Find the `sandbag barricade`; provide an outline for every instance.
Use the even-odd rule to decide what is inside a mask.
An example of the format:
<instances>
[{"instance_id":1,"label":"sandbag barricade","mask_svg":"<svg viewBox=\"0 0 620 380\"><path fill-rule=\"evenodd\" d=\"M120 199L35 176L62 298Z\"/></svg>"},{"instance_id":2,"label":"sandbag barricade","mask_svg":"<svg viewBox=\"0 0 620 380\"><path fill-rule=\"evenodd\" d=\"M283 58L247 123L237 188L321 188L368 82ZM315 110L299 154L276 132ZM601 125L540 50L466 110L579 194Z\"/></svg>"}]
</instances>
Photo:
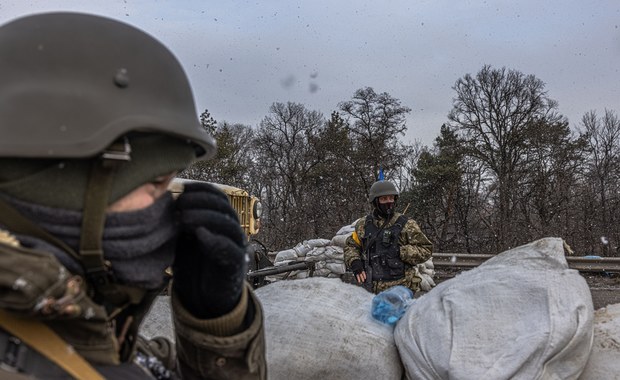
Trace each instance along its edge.
<instances>
[{"instance_id":1,"label":"sandbag barricade","mask_svg":"<svg viewBox=\"0 0 620 380\"><path fill-rule=\"evenodd\" d=\"M395 339L408 379L495 379L577 379L582 372L590 354L593 336L593 307L588 285L576 270L569 269L564 254L562 238L545 238L500 254L481 265L440 284L413 304L396 326Z\"/></svg>"},{"instance_id":2,"label":"sandbag barricade","mask_svg":"<svg viewBox=\"0 0 620 380\"><path fill-rule=\"evenodd\" d=\"M265 319L266 355L270 380L317 380L367 379L400 380L403 373L402 365L393 339L393 328L372 319L370 312L373 295L359 287L344 283L338 279L318 278L310 278L292 281L280 281L257 289L256 294L263 307Z\"/></svg>"},{"instance_id":3,"label":"sandbag barricade","mask_svg":"<svg viewBox=\"0 0 620 380\"><path fill-rule=\"evenodd\" d=\"M332 239L312 239L304 241L293 248L280 251L275 254L274 266L286 265L292 262L305 261L314 263L313 277L340 278L346 271L343 249L346 244L346 240L354 231L356 221L349 225L343 226ZM435 273L432 258L426 262L417 265L415 269L417 274L421 279L420 286L421 290L428 291L436 285L433 279ZM280 274L266 277L270 282L274 282L284 279L301 279L309 277L308 271L298 271Z\"/></svg>"}]
</instances>

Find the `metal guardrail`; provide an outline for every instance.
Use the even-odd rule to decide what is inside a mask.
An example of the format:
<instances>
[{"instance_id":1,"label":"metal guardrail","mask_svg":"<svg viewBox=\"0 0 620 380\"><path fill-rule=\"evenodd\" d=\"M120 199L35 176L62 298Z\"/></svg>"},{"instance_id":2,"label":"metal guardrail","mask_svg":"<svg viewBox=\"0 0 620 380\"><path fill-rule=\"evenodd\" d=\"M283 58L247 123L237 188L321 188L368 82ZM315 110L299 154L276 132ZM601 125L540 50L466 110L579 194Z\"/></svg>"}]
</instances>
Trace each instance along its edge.
<instances>
[{"instance_id":1,"label":"metal guardrail","mask_svg":"<svg viewBox=\"0 0 620 380\"><path fill-rule=\"evenodd\" d=\"M601 272L620 273L620 258L598 257L590 257L566 256L569 268L578 270L582 272ZM438 267L452 267L471 268L477 266L496 255L484 254L443 253L433 253L432 257L434 265Z\"/></svg>"}]
</instances>

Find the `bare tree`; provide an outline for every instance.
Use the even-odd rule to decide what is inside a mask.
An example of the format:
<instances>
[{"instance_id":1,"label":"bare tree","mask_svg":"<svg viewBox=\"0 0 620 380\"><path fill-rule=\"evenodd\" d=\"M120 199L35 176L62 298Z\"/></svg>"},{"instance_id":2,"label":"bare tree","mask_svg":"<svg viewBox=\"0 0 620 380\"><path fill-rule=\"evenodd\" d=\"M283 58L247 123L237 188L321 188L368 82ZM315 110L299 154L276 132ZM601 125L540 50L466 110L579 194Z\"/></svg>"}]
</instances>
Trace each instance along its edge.
<instances>
[{"instance_id":1,"label":"bare tree","mask_svg":"<svg viewBox=\"0 0 620 380\"><path fill-rule=\"evenodd\" d=\"M266 204L265 227L269 234L269 242L275 247L284 247L307 238L311 231L307 222L308 192L305 187L310 182L313 168L319 163L318 156L309 141L317 133L324 122L322 114L316 111L310 111L300 104L290 102L286 103L274 103L270 108L270 112L261 122L256 134L255 144L256 148L257 164L263 166L265 188L262 194Z\"/></svg>"},{"instance_id":2,"label":"bare tree","mask_svg":"<svg viewBox=\"0 0 620 380\"><path fill-rule=\"evenodd\" d=\"M339 108L347 120L350 130L350 137L353 142L355 155L352 159L356 163L352 168L362 181L367 190L375 179L381 167L388 178L401 166L408 152L406 147L399 141L407 129L405 120L406 114L410 112L410 108L403 106L399 100L386 93L377 94L370 86L357 90L351 100L339 103Z\"/></svg>"},{"instance_id":3,"label":"bare tree","mask_svg":"<svg viewBox=\"0 0 620 380\"><path fill-rule=\"evenodd\" d=\"M207 161L198 161L179 174L179 177L203 180L211 182L220 183L238 187L245 188L249 186L251 181L248 174L252 165L252 153L250 148L253 138L253 131L250 127L240 124L231 124L223 122L209 127L217 144L217 152L215 157Z\"/></svg>"},{"instance_id":4,"label":"bare tree","mask_svg":"<svg viewBox=\"0 0 620 380\"><path fill-rule=\"evenodd\" d=\"M583 128L588 137L588 141L590 148L590 154L587 161L588 165L588 176L595 201L594 209L588 210L595 222L592 228L592 238L599 240L600 252L605 255L616 254L617 247L620 243L616 225L619 219L617 210L620 205L619 193L620 177L620 121L614 111L606 109L604 115L599 118L595 111L590 111L585 114L582 119ZM615 247L612 252L610 247Z\"/></svg>"},{"instance_id":5,"label":"bare tree","mask_svg":"<svg viewBox=\"0 0 620 380\"><path fill-rule=\"evenodd\" d=\"M497 69L485 65L475 77L468 74L456 82L454 88L456 95L453 101L453 107L448 116L452 127L457 128L465 139L468 155L482 163L496 181L497 207L497 216L490 221L489 226L497 237L497 249L503 249L515 243L517 236L509 228L514 208L514 190L519 184L519 169L523 164L528 149L531 136L537 133L544 133L539 127L562 120L562 116L556 113L557 103L549 98L544 90L544 82L532 75L525 75L517 70Z\"/></svg>"}]
</instances>

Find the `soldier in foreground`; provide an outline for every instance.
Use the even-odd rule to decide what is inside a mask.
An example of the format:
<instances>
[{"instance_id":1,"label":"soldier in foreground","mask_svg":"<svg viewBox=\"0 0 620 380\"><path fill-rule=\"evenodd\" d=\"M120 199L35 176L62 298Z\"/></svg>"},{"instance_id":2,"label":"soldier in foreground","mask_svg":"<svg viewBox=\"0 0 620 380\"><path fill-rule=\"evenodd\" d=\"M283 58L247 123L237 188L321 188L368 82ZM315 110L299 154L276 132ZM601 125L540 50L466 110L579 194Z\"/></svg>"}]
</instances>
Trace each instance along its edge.
<instances>
[{"instance_id":1,"label":"soldier in foreground","mask_svg":"<svg viewBox=\"0 0 620 380\"><path fill-rule=\"evenodd\" d=\"M346 266L353 272L358 283L363 284L366 289L374 293L378 293L393 286L400 285L406 286L415 293L419 288L420 279L415 272L415 266L430 259L432 252L432 245L415 221L395 211L399 193L390 181L376 181L369 190L369 199L374 211L369 215L359 219L355 226L355 230L346 241L346 246L344 250L344 258Z\"/></svg>"},{"instance_id":2,"label":"soldier in foreground","mask_svg":"<svg viewBox=\"0 0 620 380\"><path fill-rule=\"evenodd\" d=\"M216 143L199 124L189 83L179 62L158 40L128 25L102 17L73 13L48 13L21 18L0 27L0 301L0 378L161 379L266 379L262 308L246 282L245 236L225 195L207 184L189 185L175 202L166 189L174 174L196 160L213 157ZM148 341L138 336L139 325L156 296L167 286L166 267L173 266L171 298L177 345L162 338Z\"/></svg>"}]
</instances>

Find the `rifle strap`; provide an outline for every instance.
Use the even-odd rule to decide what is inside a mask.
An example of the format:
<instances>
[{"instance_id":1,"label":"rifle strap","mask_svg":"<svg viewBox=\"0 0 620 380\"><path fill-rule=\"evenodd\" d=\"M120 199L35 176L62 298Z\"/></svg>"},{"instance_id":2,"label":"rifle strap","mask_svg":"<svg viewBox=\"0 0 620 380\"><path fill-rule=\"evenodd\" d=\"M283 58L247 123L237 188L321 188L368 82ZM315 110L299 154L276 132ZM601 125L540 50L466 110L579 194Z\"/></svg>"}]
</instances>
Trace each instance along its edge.
<instances>
[{"instance_id":1,"label":"rifle strap","mask_svg":"<svg viewBox=\"0 0 620 380\"><path fill-rule=\"evenodd\" d=\"M19 318L4 310L0 310L0 327L17 338L49 360L64 370L70 375L77 379L100 380L105 380L98 372L67 343L51 329L43 323L33 319Z\"/></svg>"}]
</instances>

